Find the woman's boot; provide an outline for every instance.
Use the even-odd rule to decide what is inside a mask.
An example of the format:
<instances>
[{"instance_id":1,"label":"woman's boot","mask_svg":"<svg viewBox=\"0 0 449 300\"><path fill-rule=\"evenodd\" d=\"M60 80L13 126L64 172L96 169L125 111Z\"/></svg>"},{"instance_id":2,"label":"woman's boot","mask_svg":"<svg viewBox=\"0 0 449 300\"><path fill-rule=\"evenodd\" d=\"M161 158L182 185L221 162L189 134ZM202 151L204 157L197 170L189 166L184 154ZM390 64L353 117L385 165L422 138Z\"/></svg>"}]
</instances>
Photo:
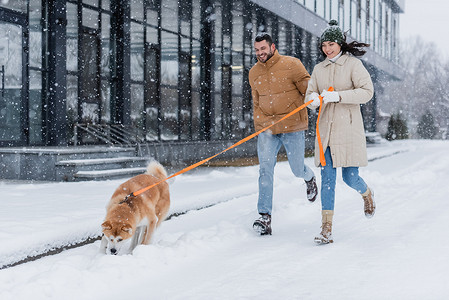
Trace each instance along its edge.
<instances>
[{"instance_id":1,"label":"woman's boot","mask_svg":"<svg viewBox=\"0 0 449 300\"><path fill-rule=\"evenodd\" d=\"M375 211L376 207L374 199L374 193L369 187L366 192L363 194L362 195L364 202L364 208L365 216L368 218L370 218L374 216Z\"/></svg>"},{"instance_id":2,"label":"woman's boot","mask_svg":"<svg viewBox=\"0 0 449 300\"><path fill-rule=\"evenodd\" d=\"M332 232L332 220L334 212L333 210L323 210L322 213L322 227L321 225L322 230L319 236L315 237L315 242L318 244L324 244L333 243Z\"/></svg>"}]
</instances>

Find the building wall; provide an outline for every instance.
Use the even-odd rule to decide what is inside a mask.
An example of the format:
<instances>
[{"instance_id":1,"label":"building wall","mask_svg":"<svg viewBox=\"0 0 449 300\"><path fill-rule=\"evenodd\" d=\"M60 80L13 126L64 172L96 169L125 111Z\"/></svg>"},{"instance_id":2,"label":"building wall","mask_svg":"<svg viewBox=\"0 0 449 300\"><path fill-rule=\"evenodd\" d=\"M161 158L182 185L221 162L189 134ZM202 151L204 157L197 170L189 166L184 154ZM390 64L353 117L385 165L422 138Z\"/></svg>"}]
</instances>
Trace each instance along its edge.
<instances>
[{"instance_id":1,"label":"building wall","mask_svg":"<svg viewBox=\"0 0 449 300\"><path fill-rule=\"evenodd\" d=\"M254 63L253 41L256 34L263 31L271 34L281 54L296 56L301 59L309 72L322 59L317 38L330 19L337 19L350 37L372 45L365 61L375 81L379 78L393 77L397 74L398 46L398 15L401 11L401 3L389 0L238 0L234 1L222 0L130 0L49 0L0 2L0 21L7 21L18 15L27 22L20 24L25 32L19 39L0 35L0 47L7 41L22 45L26 55L14 55L9 50L10 61L19 60L24 71L23 89L15 99L6 92L0 101L0 114L14 114L14 121L0 123L0 145L72 145L76 143L99 143L94 137L84 134L74 135L76 124L122 125L142 140L151 143L205 141L226 141L240 139L253 132L251 96L247 74ZM375 131L375 99L364 111L367 128ZM381 91L380 82L376 82L377 90ZM311 125L315 115L311 112Z\"/></svg>"}]
</instances>

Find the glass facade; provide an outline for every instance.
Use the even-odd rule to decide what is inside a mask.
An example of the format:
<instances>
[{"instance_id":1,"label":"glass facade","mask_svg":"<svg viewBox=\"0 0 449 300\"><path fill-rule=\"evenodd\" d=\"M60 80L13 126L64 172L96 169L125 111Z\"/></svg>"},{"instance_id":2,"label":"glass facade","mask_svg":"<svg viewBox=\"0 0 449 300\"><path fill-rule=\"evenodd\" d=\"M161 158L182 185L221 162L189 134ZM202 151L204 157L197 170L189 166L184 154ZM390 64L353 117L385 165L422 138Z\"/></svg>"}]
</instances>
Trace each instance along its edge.
<instances>
[{"instance_id":1,"label":"glass facade","mask_svg":"<svg viewBox=\"0 0 449 300\"><path fill-rule=\"evenodd\" d=\"M41 44L36 33L36 23L35 19L39 13L34 10L30 14L30 23L26 14L27 8L25 1L18 1L9 4L10 8L0 15L0 85L1 89L0 94L0 144L15 145L19 145L23 143L29 143L30 136L34 140L36 132L36 128L32 122L30 125L30 114L37 119L41 117L38 112L39 108L39 102L35 100L37 95L33 91L39 90L39 86L36 82L40 75L40 59L36 57L41 54L33 55L30 59L30 39L32 43L31 47L33 51L39 51ZM31 88L32 92L30 94L30 76L28 72L31 70L36 71L31 74L33 86ZM4 10L8 3L2 2L0 5L0 9ZM32 61L32 65L28 67L29 61Z\"/></svg>"},{"instance_id":2,"label":"glass facade","mask_svg":"<svg viewBox=\"0 0 449 300\"><path fill-rule=\"evenodd\" d=\"M321 60L317 36L257 5L257 1L243 0L230 1L226 0L54 0L50 8L48 1L34 0L0 1L0 51L2 86L0 97L0 146L23 145L65 145L103 143L105 141L77 129L92 125L102 128L121 126L138 137L141 142L180 142L206 140L236 140L252 133L252 103L248 72L255 62L253 43L256 33L263 31L271 34L280 53L300 58L309 71ZM298 0L299 5L314 13L317 18L336 19L352 38L371 44L374 51L390 61L397 62L398 10L391 6L392 1L380 0Z\"/></svg>"},{"instance_id":3,"label":"glass facade","mask_svg":"<svg viewBox=\"0 0 449 300\"><path fill-rule=\"evenodd\" d=\"M66 87L67 101L66 99L69 143L73 143L74 125L81 123L88 123L97 124L110 122L110 85L111 79L110 62L111 58L110 51L110 39L111 17L110 4L108 0L66 1L66 70L67 74ZM86 136L81 142L89 140Z\"/></svg>"},{"instance_id":4,"label":"glass facade","mask_svg":"<svg viewBox=\"0 0 449 300\"><path fill-rule=\"evenodd\" d=\"M377 0L297 0L297 2L326 20L334 19L338 21L343 30L348 33L348 36L358 41L368 43L373 47L374 51L389 60L397 62L399 53L397 45L399 18L400 10L392 3L395 1Z\"/></svg>"}]
</instances>

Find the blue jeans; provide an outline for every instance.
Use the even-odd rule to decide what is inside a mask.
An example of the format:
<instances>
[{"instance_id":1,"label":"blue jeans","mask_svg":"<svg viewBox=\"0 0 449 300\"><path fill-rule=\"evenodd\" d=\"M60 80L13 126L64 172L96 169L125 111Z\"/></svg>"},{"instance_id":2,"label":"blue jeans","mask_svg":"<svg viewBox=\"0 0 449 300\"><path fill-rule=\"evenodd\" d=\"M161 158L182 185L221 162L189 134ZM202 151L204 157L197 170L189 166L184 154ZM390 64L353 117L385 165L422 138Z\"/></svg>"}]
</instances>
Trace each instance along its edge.
<instances>
[{"instance_id":1,"label":"blue jeans","mask_svg":"<svg viewBox=\"0 0 449 300\"><path fill-rule=\"evenodd\" d=\"M293 174L297 177L303 178L308 181L312 179L314 175L313 171L304 164L304 156L305 140L304 131L301 131L274 135L265 131L258 136L257 146L258 156L260 166L259 175L259 187L258 210L259 213L267 213L271 215L272 209L273 185L273 178L274 170L277 160L277 155L282 145L284 145L287 155L289 164Z\"/></svg>"},{"instance_id":2,"label":"blue jeans","mask_svg":"<svg viewBox=\"0 0 449 300\"><path fill-rule=\"evenodd\" d=\"M321 167L321 194L322 210L334 210L335 195L336 175L336 168L333 167L333 165L330 148L328 147L325 152L326 167ZM367 186L364 180L359 176L359 172L358 167L342 167L342 173L343 181L350 187L354 189L361 194L367 191Z\"/></svg>"}]
</instances>

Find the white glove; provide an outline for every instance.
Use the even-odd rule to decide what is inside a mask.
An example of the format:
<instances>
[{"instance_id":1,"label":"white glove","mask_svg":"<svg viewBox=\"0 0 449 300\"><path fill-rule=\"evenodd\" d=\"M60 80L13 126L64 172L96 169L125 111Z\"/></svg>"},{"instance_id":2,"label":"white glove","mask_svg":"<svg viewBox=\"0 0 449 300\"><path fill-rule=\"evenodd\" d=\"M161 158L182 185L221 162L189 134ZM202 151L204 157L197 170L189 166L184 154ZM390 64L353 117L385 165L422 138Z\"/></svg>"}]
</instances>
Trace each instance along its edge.
<instances>
[{"instance_id":1,"label":"white glove","mask_svg":"<svg viewBox=\"0 0 449 300\"><path fill-rule=\"evenodd\" d=\"M340 97L338 93L339 92L332 91L328 91L324 90L321 95L323 98L323 102L325 103L334 102L338 102L340 101Z\"/></svg>"},{"instance_id":2,"label":"white glove","mask_svg":"<svg viewBox=\"0 0 449 300\"><path fill-rule=\"evenodd\" d=\"M315 107L321 106L320 105L320 103L319 94L315 92L311 93L308 97L308 100L305 102L309 102L310 100L314 100L313 101L310 105L310 106Z\"/></svg>"}]
</instances>

